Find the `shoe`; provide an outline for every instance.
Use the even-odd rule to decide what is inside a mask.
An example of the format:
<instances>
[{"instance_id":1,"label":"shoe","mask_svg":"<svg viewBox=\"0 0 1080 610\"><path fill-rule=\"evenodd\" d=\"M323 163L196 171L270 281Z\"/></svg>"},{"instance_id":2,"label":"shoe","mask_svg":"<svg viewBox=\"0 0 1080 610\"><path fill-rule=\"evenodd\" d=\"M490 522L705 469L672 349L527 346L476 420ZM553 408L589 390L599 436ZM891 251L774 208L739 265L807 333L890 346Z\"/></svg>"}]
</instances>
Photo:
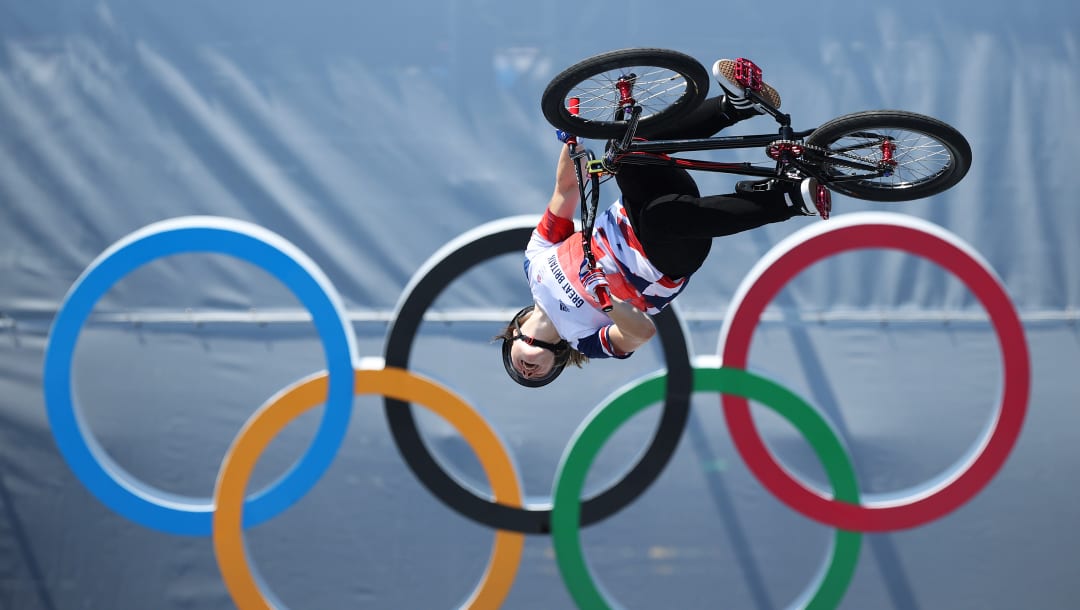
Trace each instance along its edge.
<instances>
[{"instance_id":1,"label":"shoe","mask_svg":"<svg viewBox=\"0 0 1080 610\"><path fill-rule=\"evenodd\" d=\"M739 181L736 185L736 192L748 193L757 192L781 191L789 206L796 209L798 215L815 216L820 216L822 220L827 220L831 213L831 192L814 178L808 176L797 183L773 179L750 181Z\"/></svg>"},{"instance_id":2,"label":"shoe","mask_svg":"<svg viewBox=\"0 0 1080 610\"><path fill-rule=\"evenodd\" d=\"M797 188L790 188L785 194L786 198L794 205L799 206L805 215L814 215L814 212L810 210L807 204L811 202L821 220L827 220L831 213L831 192L814 178L808 177L800 181Z\"/></svg>"},{"instance_id":3,"label":"shoe","mask_svg":"<svg viewBox=\"0 0 1080 610\"><path fill-rule=\"evenodd\" d=\"M716 60L712 68L713 74L717 82L724 91L729 102L736 108L745 110L754 108L754 102L746 98L743 93L745 88L749 88L753 90L773 107L778 109L781 104L781 98L776 89L764 82L761 77L761 69L748 59L740 58L735 60L727 59Z\"/></svg>"}]
</instances>

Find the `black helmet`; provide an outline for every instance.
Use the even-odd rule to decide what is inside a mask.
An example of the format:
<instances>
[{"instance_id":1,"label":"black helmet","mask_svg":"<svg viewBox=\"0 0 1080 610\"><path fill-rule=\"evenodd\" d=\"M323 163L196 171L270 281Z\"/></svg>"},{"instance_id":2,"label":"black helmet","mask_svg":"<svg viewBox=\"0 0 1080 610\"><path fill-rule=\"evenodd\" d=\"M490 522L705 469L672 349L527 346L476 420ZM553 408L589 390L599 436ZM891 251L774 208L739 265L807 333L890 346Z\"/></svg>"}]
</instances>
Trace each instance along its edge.
<instances>
[{"instance_id":1,"label":"black helmet","mask_svg":"<svg viewBox=\"0 0 1080 610\"><path fill-rule=\"evenodd\" d=\"M529 305L515 314L511 322L515 329L513 336L509 339L504 339L502 350L503 363L508 375L519 385L533 388L547 385L561 374L569 359L570 347L567 341L561 339L558 343L553 344L524 335L521 331L519 319L534 309L534 305ZM530 379L523 376L513 365L511 355L511 347L514 340L521 340L527 343L553 352L555 356L555 362L552 368L546 376L536 379Z\"/></svg>"}]
</instances>

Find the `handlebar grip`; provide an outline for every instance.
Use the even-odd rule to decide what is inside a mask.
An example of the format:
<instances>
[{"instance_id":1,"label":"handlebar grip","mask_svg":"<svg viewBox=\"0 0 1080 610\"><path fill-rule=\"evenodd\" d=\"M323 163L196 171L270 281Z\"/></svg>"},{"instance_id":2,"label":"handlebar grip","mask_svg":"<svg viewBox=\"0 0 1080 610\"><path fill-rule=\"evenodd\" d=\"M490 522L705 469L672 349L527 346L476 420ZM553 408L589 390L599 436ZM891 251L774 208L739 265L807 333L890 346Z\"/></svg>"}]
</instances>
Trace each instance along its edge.
<instances>
[{"instance_id":1,"label":"handlebar grip","mask_svg":"<svg viewBox=\"0 0 1080 610\"><path fill-rule=\"evenodd\" d=\"M580 98L574 97L568 99L568 112L572 115L578 115L580 110ZM564 142L571 145L577 145L577 137L571 134L565 134L567 138Z\"/></svg>"},{"instance_id":2,"label":"handlebar grip","mask_svg":"<svg viewBox=\"0 0 1080 610\"><path fill-rule=\"evenodd\" d=\"M608 312L612 310L613 306L609 291L606 287L599 287L596 296L603 312Z\"/></svg>"}]
</instances>

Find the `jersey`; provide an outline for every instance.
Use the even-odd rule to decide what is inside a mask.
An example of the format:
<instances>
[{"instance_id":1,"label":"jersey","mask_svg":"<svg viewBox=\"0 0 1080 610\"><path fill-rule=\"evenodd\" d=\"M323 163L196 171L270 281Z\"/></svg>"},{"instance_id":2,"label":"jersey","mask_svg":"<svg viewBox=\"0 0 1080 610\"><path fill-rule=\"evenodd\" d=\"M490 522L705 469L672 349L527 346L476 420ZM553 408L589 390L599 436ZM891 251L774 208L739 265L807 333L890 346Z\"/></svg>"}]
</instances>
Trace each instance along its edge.
<instances>
[{"instance_id":1,"label":"jersey","mask_svg":"<svg viewBox=\"0 0 1080 610\"><path fill-rule=\"evenodd\" d=\"M589 358L627 358L630 353L620 353L612 346L609 335L613 323L583 286L579 276L585 264L580 232L575 231L573 221L553 215L548 209L532 234L525 252L524 268L534 301L545 311L562 338ZM620 198L596 218L590 244L596 263L605 273L612 294L651 315L658 313L685 289L689 278L671 279L656 269L648 259L632 227Z\"/></svg>"}]
</instances>

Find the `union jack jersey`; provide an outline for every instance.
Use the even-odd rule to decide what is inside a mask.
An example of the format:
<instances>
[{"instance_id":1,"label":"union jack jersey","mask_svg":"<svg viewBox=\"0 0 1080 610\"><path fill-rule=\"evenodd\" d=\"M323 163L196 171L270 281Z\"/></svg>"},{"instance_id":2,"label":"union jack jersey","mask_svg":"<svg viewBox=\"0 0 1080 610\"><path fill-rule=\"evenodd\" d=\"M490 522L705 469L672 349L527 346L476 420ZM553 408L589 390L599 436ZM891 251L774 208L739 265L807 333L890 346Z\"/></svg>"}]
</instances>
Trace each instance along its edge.
<instances>
[{"instance_id":1,"label":"union jack jersey","mask_svg":"<svg viewBox=\"0 0 1080 610\"><path fill-rule=\"evenodd\" d=\"M524 267L533 299L547 314L562 338L589 358L626 358L631 354L617 352L608 338L613 321L602 312L599 305L583 286L580 275L584 262L580 232L576 232L572 221L546 211L526 247ZM685 287L688 278L672 279L659 272L647 258L619 199L595 220L591 248L597 264L605 273L613 295L632 304L636 308L651 315L661 312Z\"/></svg>"}]
</instances>

